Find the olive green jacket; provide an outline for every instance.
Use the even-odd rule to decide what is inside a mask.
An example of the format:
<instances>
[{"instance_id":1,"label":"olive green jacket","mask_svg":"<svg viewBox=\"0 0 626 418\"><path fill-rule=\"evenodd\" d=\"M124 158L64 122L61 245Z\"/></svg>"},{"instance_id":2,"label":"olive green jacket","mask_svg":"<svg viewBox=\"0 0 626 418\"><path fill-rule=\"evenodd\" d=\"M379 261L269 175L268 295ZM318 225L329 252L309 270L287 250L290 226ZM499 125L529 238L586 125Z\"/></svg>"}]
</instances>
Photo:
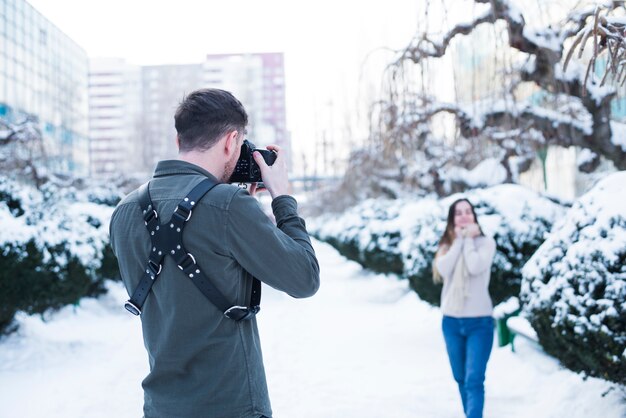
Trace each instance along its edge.
<instances>
[{"instance_id":1,"label":"olive green jacket","mask_svg":"<svg viewBox=\"0 0 626 418\"><path fill-rule=\"evenodd\" d=\"M246 418L272 414L268 394L256 319L237 322L225 317L195 286L179 269L172 258L165 256L162 269L144 305L141 317L144 341L149 357L150 372L143 382L145 417L179 417ZM184 247L193 255L207 276L232 304L246 306L249 302L253 275L266 284L297 298L312 296L319 289L319 266L303 221L297 214L297 204L294 198L286 195L275 198L271 204L277 227L262 210L257 200L246 191L232 185L218 183L196 206L183 234ZM129 294L133 293L146 266L151 245L139 205L137 191L133 191L119 203L112 216L110 227L111 244L118 261L122 278ZM150 193L162 224L169 220L176 206L194 186L207 177L216 180L208 171L187 162L170 160L159 162L150 185Z\"/></svg>"}]
</instances>

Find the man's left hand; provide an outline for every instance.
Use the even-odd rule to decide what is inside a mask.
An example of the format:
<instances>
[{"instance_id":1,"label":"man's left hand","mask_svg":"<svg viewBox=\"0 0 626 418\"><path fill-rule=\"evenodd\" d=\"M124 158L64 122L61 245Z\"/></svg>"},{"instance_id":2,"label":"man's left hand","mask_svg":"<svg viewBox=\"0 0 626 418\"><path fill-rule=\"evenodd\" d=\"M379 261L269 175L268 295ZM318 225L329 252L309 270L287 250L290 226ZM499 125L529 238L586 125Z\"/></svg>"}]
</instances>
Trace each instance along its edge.
<instances>
[{"instance_id":1,"label":"man's left hand","mask_svg":"<svg viewBox=\"0 0 626 418\"><path fill-rule=\"evenodd\" d=\"M249 189L248 188L249 193L251 196L255 196L259 193L261 193L266 191L268 190L264 187L263 183L251 183ZM261 185L260 187L258 186Z\"/></svg>"}]
</instances>

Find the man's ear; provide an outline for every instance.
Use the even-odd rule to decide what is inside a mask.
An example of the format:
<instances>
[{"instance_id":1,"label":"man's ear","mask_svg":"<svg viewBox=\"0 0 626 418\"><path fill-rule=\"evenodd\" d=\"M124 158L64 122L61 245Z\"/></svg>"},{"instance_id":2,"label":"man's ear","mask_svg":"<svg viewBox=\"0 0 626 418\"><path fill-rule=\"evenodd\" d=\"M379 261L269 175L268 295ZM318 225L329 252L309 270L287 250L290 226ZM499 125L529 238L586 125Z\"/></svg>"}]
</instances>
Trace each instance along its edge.
<instances>
[{"instance_id":1,"label":"man's ear","mask_svg":"<svg viewBox=\"0 0 626 418\"><path fill-rule=\"evenodd\" d=\"M180 140L178 135L177 134L175 140L177 148L179 151L180 153Z\"/></svg>"},{"instance_id":2,"label":"man's ear","mask_svg":"<svg viewBox=\"0 0 626 418\"><path fill-rule=\"evenodd\" d=\"M239 132L235 130L231 132L226 135L226 140L224 145L224 149L225 153L229 156L233 154L240 145L238 142Z\"/></svg>"}]
</instances>

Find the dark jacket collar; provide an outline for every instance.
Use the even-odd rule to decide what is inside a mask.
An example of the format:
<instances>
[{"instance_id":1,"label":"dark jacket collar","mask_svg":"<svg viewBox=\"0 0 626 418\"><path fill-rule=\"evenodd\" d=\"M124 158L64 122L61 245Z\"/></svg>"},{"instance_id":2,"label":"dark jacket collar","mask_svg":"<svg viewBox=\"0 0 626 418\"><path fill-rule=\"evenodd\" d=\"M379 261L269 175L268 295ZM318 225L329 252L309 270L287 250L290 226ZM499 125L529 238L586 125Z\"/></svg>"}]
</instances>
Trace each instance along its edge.
<instances>
[{"instance_id":1,"label":"dark jacket collar","mask_svg":"<svg viewBox=\"0 0 626 418\"><path fill-rule=\"evenodd\" d=\"M216 177L208 171L194 164L180 160L162 160L157 163L153 177L161 177L175 175L201 175L209 178L215 181L218 181Z\"/></svg>"}]
</instances>

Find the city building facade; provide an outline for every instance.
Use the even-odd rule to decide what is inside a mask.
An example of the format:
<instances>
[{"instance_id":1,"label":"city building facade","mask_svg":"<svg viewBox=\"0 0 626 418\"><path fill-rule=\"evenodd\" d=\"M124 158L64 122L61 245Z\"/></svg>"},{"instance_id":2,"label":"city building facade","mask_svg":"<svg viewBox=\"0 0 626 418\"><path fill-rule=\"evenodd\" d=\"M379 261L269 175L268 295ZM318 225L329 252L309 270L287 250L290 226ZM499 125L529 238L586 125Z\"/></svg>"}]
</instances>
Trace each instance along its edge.
<instances>
[{"instance_id":1,"label":"city building facade","mask_svg":"<svg viewBox=\"0 0 626 418\"><path fill-rule=\"evenodd\" d=\"M99 175L114 176L122 172L126 174L133 174L137 167L138 163L142 164L141 111L141 71L140 67L128 64L122 59L99 58L90 60L89 71L89 133L90 175Z\"/></svg>"},{"instance_id":2,"label":"city building facade","mask_svg":"<svg viewBox=\"0 0 626 418\"><path fill-rule=\"evenodd\" d=\"M204 62L181 65L136 66L115 58L89 58L81 47L24 0L0 0L0 117L10 123L19 123L27 118L36 122L42 134L48 168L56 172L91 176L149 175L158 160L176 157L174 111L185 95L198 88L213 87L230 91L242 101L249 114L248 138L259 147L272 143L278 144L290 155L291 147L286 125L284 60L283 53L260 53L207 55Z\"/></svg>"},{"instance_id":3,"label":"city building facade","mask_svg":"<svg viewBox=\"0 0 626 418\"><path fill-rule=\"evenodd\" d=\"M0 117L11 123L18 123L26 117L36 121L42 133L48 168L57 172L87 175L89 171L88 112L87 92L88 72L88 57L83 49L24 0L0 0Z\"/></svg>"},{"instance_id":4,"label":"city building facade","mask_svg":"<svg viewBox=\"0 0 626 418\"><path fill-rule=\"evenodd\" d=\"M288 133L286 129L284 61L283 53L255 53L251 54L231 54L207 55L204 62L195 64L142 66L132 67L116 59L92 60L90 76L90 125L91 153L93 161L93 174L107 176L124 167L139 175L149 175L159 160L175 158L177 154L175 139L174 115L177 107L185 95L197 89L207 87L224 89L233 93L244 105L249 115L248 138L259 147L274 143L281 146L289 156L291 149Z\"/></svg>"},{"instance_id":5,"label":"city building facade","mask_svg":"<svg viewBox=\"0 0 626 418\"><path fill-rule=\"evenodd\" d=\"M175 158L177 154L177 149L175 140L176 134L174 123L174 115L177 107L185 95L203 86L201 64L191 64L187 65L171 65L145 66L141 68L141 105L142 111L140 131L140 140L143 147L141 156L143 165L143 169L146 174L152 173L158 161Z\"/></svg>"},{"instance_id":6,"label":"city building facade","mask_svg":"<svg viewBox=\"0 0 626 418\"><path fill-rule=\"evenodd\" d=\"M288 156L288 161L292 162L290 140L286 127L285 84L284 59L283 53L253 53L249 54L231 54L207 55L203 67L204 82L205 86L219 88L232 92L245 106L249 115L249 139L259 147L275 143L285 150Z\"/></svg>"}]
</instances>

